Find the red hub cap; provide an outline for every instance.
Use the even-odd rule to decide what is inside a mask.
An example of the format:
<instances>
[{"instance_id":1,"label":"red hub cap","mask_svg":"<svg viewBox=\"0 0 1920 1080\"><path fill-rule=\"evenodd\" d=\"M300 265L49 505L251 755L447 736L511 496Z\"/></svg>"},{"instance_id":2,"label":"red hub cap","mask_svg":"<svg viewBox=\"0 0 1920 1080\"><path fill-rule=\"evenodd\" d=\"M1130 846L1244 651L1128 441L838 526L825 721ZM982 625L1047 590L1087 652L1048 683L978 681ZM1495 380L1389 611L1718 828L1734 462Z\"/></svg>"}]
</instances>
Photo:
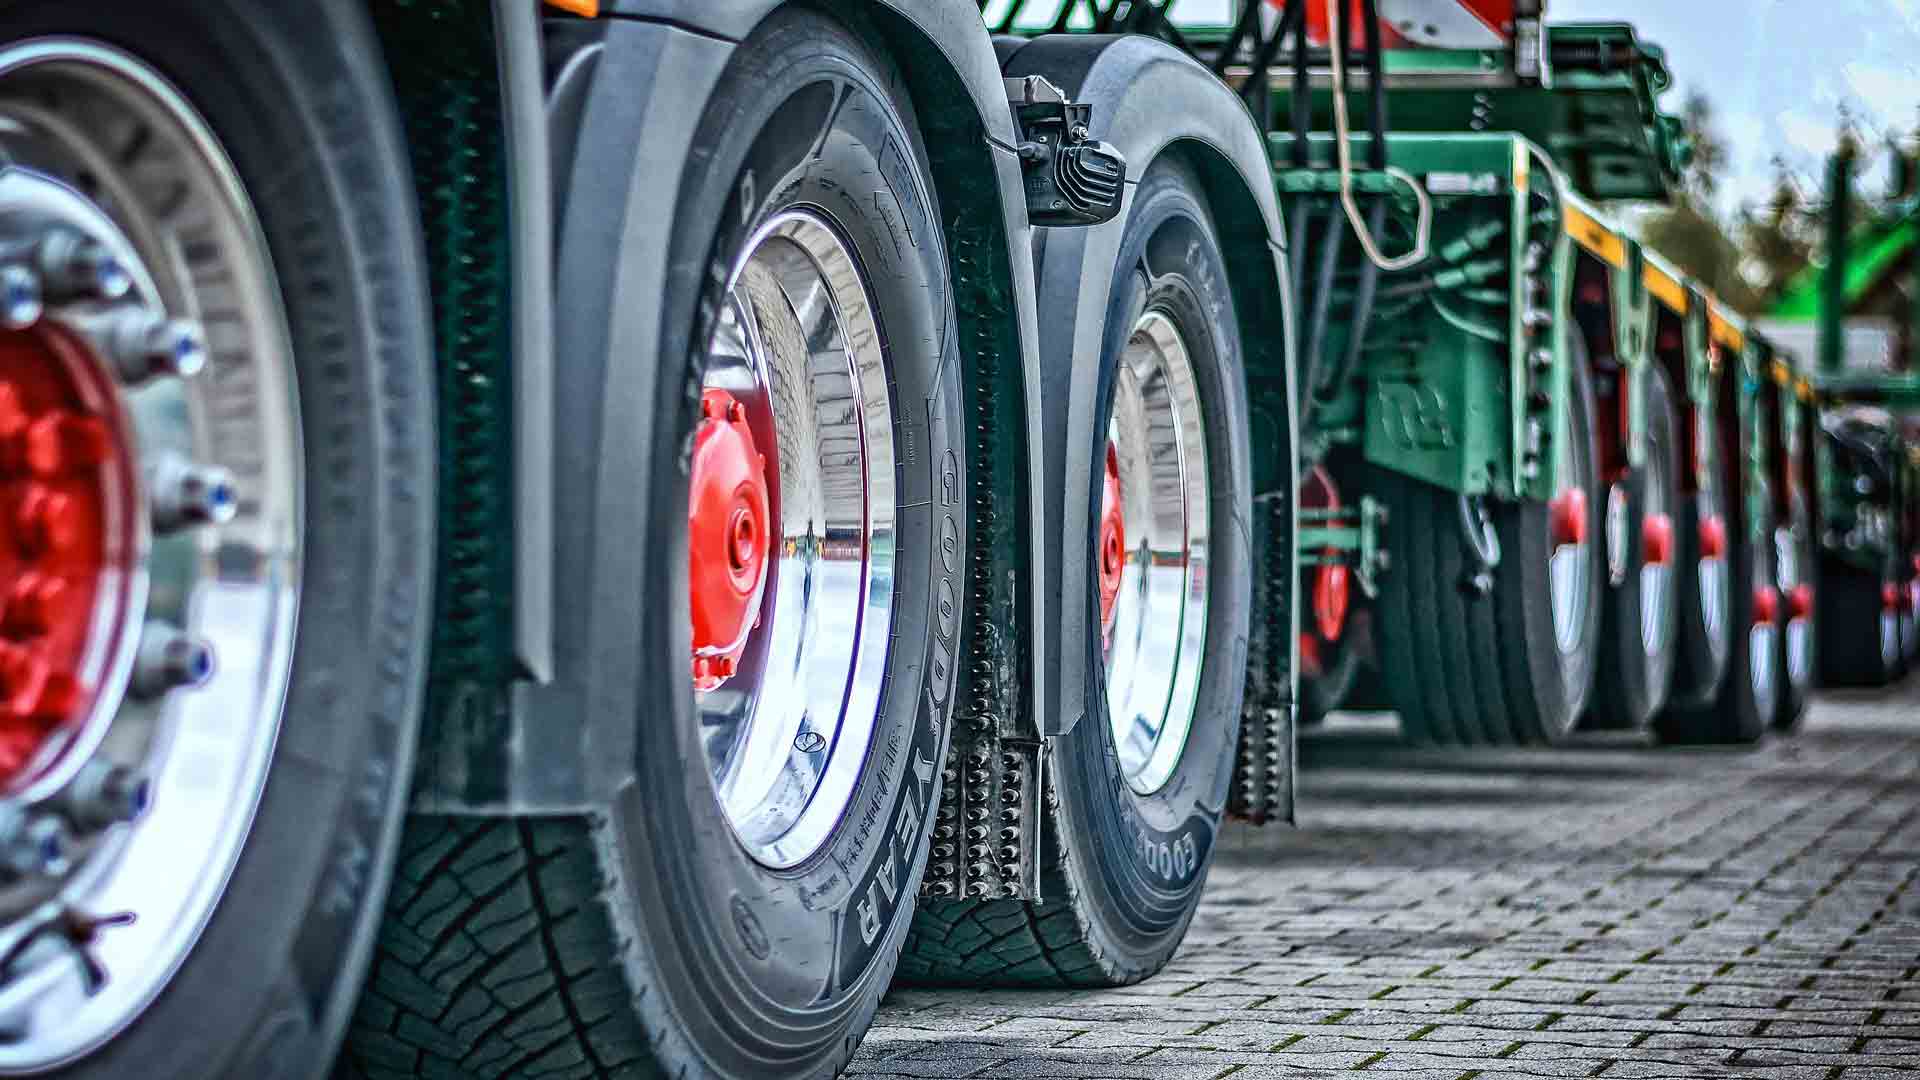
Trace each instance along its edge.
<instances>
[{"instance_id":1,"label":"red hub cap","mask_svg":"<svg viewBox=\"0 0 1920 1080\"><path fill-rule=\"evenodd\" d=\"M1757 625L1774 623L1778 617L1780 596L1779 590L1771 586L1756 588L1754 596L1753 621Z\"/></svg>"},{"instance_id":2,"label":"red hub cap","mask_svg":"<svg viewBox=\"0 0 1920 1080\"><path fill-rule=\"evenodd\" d=\"M1309 678L1318 678L1325 674L1325 669L1321 640L1312 633L1299 633L1299 669L1302 676Z\"/></svg>"},{"instance_id":3,"label":"red hub cap","mask_svg":"<svg viewBox=\"0 0 1920 1080\"><path fill-rule=\"evenodd\" d=\"M1663 566L1671 564L1674 558L1675 534L1672 519L1669 515L1659 514L1647 517L1643 522L1643 560L1646 564Z\"/></svg>"},{"instance_id":4,"label":"red hub cap","mask_svg":"<svg viewBox=\"0 0 1920 1080\"><path fill-rule=\"evenodd\" d=\"M1803 620L1812 616L1814 595L1812 588L1809 584L1802 583L1792 588L1789 599L1789 620Z\"/></svg>"},{"instance_id":5,"label":"red hub cap","mask_svg":"<svg viewBox=\"0 0 1920 1080\"><path fill-rule=\"evenodd\" d=\"M1322 551L1324 562L1315 569L1310 589L1314 628L1321 640L1331 643L1340 640L1351 604L1352 577L1349 567L1340 561L1340 549L1329 546ZM1342 506L1337 488L1324 467L1315 466L1301 492L1301 504L1304 508L1337 511Z\"/></svg>"},{"instance_id":6,"label":"red hub cap","mask_svg":"<svg viewBox=\"0 0 1920 1080\"><path fill-rule=\"evenodd\" d=\"M722 389L706 389L702 398L702 419L694 437L689 503L689 570L693 679L696 690L714 690L733 674L755 625L767 576L772 527L764 456L757 449L747 421L746 407Z\"/></svg>"},{"instance_id":7,"label":"red hub cap","mask_svg":"<svg viewBox=\"0 0 1920 1080\"><path fill-rule=\"evenodd\" d=\"M1103 637L1112 631L1117 599L1120 591L1127 550L1124 523L1124 511L1116 448L1110 441L1105 452L1102 511L1100 521L1098 560L1098 583L1102 633Z\"/></svg>"},{"instance_id":8,"label":"red hub cap","mask_svg":"<svg viewBox=\"0 0 1920 1080\"><path fill-rule=\"evenodd\" d=\"M0 675L0 784L12 783L54 737L86 721L108 664L112 642L95 641L96 611L131 578L138 535L132 512L134 490L111 389L103 372L82 347L50 330L0 334L0 523Z\"/></svg>"},{"instance_id":9,"label":"red hub cap","mask_svg":"<svg viewBox=\"0 0 1920 1080\"><path fill-rule=\"evenodd\" d=\"M1882 589L1882 595L1883 609L1890 612L1899 610L1901 600L1901 589L1895 583L1884 583Z\"/></svg>"},{"instance_id":10,"label":"red hub cap","mask_svg":"<svg viewBox=\"0 0 1920 1080\"><path fill-rule=\"evenodd\" d=\"M1699 542L1701 559L1715 559L1724 558L1727 550L1727 533L1724 519L1719 516L1710 516L1699 521Z\"/></svg>"},{"instance_id":11,"label":"red hub cap","mask_svg":"<svg viewBox=\"0 0 1920 1080\"><path fill-rule=\"evenodd\" d=\"M1579 488L1568 488L1556 496L1549 505L1550 531L1554 546L1581 545L1586 544L1589 524L1588 502L1586 492Z\"/></svg>"}]
</instances>

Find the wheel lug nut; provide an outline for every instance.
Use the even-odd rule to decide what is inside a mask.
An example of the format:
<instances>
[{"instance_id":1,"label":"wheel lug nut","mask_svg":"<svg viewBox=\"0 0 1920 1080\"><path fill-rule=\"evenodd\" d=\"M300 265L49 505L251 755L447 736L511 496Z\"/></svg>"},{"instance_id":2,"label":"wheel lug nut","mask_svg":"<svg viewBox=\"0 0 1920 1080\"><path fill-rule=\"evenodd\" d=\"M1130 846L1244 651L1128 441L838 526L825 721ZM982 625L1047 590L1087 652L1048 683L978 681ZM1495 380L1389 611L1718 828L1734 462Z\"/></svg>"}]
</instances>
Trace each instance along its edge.
<instances>
[{"instance_id":1,"label":"wheel lug nut","mask_svg":"<svg viewBox=\"0 0 1920 1080\"><path fill-rule=\"evenodd\" d=\"M149 470L147 478L153 528L162 533L196 525L222 524L232 519L237 509L237 496L231 475L224 469L197 464L177 455L167 455L156 460Z\"/></svg>"},{"instance_id":2,"label":"wheel lug nut","mask_svg":"<svg viewBox=\"0 0 1920 1080\"><path fill-rule=\"evenodd\" d=\"M129 688L136 697L152 699L173 689L194 687L204 684L213 674L214 654L206 642L160 620L152 620L145 625L136 655Z\"/></svg>"},{"instance_id":3,"label":"wheel lug nut","mask_svg":"<svg viewBox=\"0 0 1920 1080\"><path fill-rule=\"evenodd\" d=\"M151 780L142 772L130 767L95 759L86 764L68 787L59 794L57 803L59 810L76 825L84 829L97 829L120 823L135 821L145 813L151 802Z\"/></svg>"},{"instance_id":4,"label":"wheel lug nut","mask_svg":"<svg viewBox=\"0 0 1920 1080\"><path fill-rule=\"evenodd\" d=\"M20 501L15 518L17 540L27 555L36 556L69 547L77 540L80 528L79 509L69 496L34 484L27 490Z\"/></svg>"},{"instance_id":5,"label":"wheel lug nut","mask_svg":"<svg viewBox=\"0 0 1920 1080\"><path fill-rule=\"evenodd\" d=\"M41 239L36 258L48 293L53 299L117 299L126 294L132 285L131 277L124 266L100 243L74 230L58 229Z\"/></svg>"},{"instance_id":6,"label":"wheel lug nut","mask_svg":"<svg viewBox=\"0 0 1920 1080\"><path fill-rule=\"evenodd\" d=\"M100 336L104 350L125 382L134 385L159 376L189 377L201 371L206 359L204 335L199 324L190 320L170 319L142 308L128 307L111 317Z\"/></svg>"},{"instance_id":7,"label":"wheel lug nut","mask_svg":"<svg viewBox=\"0 0 1920 1080\"><path fill-rule=\"evenodd\" d=\"M44 634L59 622L68 605L69 594L66 582L58 577L27 571L17 579L7 594L4 614L0 619L0 628L9 634L26 637Z\"/></svg>"},{"instance_id":8,"label":"wheel lug nut","mask_svg":"<svg viewBox=\"0 0 1920 1080\"><path fill-rule=\"evenodd\" d=\"M43 301L39 279L25 267L16 264L0 267L0 326L15 330L25 329L37 322L43 310Z\"/></svg>"},{"instance_id":9,"label":"wheel lug nut","mask_svg":"<svg viewBox=\"0 0 1920 1080\"><path fill-rule=\"evenodd\" d=\"M14 875L59 875L68 867L71 837L67 827L56 817L43 813L31 813L16 806L0 807L0 867Z\"/></svg>"}]
</instances>

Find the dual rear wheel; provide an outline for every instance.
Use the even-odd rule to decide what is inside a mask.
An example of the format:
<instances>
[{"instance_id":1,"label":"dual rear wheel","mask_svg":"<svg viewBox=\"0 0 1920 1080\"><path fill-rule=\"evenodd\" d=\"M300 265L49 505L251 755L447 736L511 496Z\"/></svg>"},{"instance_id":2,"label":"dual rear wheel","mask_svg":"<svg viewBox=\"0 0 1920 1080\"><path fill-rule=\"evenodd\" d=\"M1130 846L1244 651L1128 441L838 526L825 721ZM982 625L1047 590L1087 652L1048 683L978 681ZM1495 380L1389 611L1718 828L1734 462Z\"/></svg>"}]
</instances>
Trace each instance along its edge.
<instances>
[{"instance_id":1,"label":"dual rear wheel","mask_svg":"<svg viewBox=\"0 0 1920 1080\"><path fill-rule=\"evenodd\" d=\"M1060 539L1089 548L1091 573L1077 602L1087 604L1086 632L1065 646L1086 651L1090 710L1052 750L1053 795L1042 832L1040 900L939 901L922 905L902 961L902 975L918 982L1039 986L1111 986L1137 981L1164 966L1183 936L1198 901L1226 803L1244 688L1250 594L1250 467L1240 334L1213 219L1197 176L1176 159L1162 158L1147 169L1134 196L1111 289L1098 387L1100 410L1085 470L1091 534Z\"/></svg>"},{"instance_id":2,"label":"dual rear wheel","mask_svg":"<svg viewBox=\"0 0 1920 1080\"><path fill-rule=\"evenodd\" d=\"M1409 737L1418 742L1458 745L1558 744L1571 734L1588 702L1598 662L1605 566L1601 552L1601 487L1595 447L1596 401L1578 336L1572 342L1568 392L1560 399L1563 446L1558 446L1551 502L1505 502L1465 497L1397 474L1377 473L1390 511L1388 541L1392 570L1383 584L1377 622L1385 687Z\"/></svg>"}]
</instances>

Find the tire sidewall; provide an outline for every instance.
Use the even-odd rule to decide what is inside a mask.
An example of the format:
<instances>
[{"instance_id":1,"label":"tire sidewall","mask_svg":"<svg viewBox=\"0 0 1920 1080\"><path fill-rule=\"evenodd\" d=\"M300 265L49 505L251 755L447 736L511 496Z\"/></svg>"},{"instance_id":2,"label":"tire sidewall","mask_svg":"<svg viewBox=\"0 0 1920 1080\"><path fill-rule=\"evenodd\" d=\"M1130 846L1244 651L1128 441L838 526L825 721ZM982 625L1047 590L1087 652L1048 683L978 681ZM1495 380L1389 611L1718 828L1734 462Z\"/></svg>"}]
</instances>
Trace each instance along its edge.
<instances>
[{"instance_id":1,"label":"tire sidewall","mask_svg":"<svg viewBox=\"0 0 1920 1080\"><path fill-rule=\"evenodd\" d=\"M658 991L640 1004L667 1060L700 1060L717 1073L749 1076L775 1059L794 1074L830 1073L842 1064L884 990L912 911L940 786L967 549L954 318L939 217L899 77L846 29L810 11L775 15L735 52L694 141L713 150L689 164L674 225L662 381L646 467L652 474L647 551L660 553L634 614L643 620L637 782L616 809L615 835L647 983ZM843 817L821 849L792 870L772 870L754 861L735 838L718 804L699 737L688 670L687 451L698 415L703 346L712 332L731 268L763 222L795 205L824 212L861 265L888 363L896 453L896 573L885 690L862 773Z\"/></svg>"},{"instance_id":2,"label":"tire sidewall","mask_svg":"<svg viewBox=\"0 0 1920 1080\"><path fill-rule=\"evenodd\" d=\"M415 746L426 663L433 556L434 411L425 273L409 171L377 45L360 9L332 0L252 3L157 3L119 8L47 3L5 5L9 39L36 33L71 32L113 44L155 67L184 94L220 141L253 203L287 309L305 455L303 588L278 743L250 832L220 903L184 963L146 1011L103 1048L60 1073L80 1077L310 1077L327 1070L358 991L387 884Z\"/></svg>"},{"instance_id":3,"label":"tire sidewall","mask_svg":"<svg viewBox=\"0 0 1920 1080\"><path fill-rule=\"evenodd\" d=\"M1132 790L1121 772L1106 705L1105 664L1097 628L1086 636L1089 711L1055 749L1059 797L1068 839L1085 845L1074 862L1110 933L1131 953L1162 956L1178 941L1205 875L1226 800L1245 682L1251 562L1245 513L1251 487L1242 350L1224 263L1197 180L1187 168L1164 157L1147 170L1135 193L1120 247L1107 316L1092 444L1081 449L1092 463L1103 459L1119 358L1136 320L1150 307L1170 314L1181 332L1193 364L1207 445L1209 510L1208 628L1192 724L1180 762L1164 786L1148 796ZM1086 545L1094 569L1102 494L1100 468L1088 470L1088 535L1066 540ZM1099 628L1097 585L1089 580L1084 593L1085 627ZM1155 281L1135 270L1145 262Z\"/></svg>"},{"instance_id":4,"label":"tire sidewall","mask_svg":"<svg viewBox=\"0 0 1920 1080\"><path fill-rule=\"evenodd\" d=\"M1679 635L1677 566L1670 569L1664 624L1666 647L1649 653L1642 616L1646 562L1643 531L1655 476L1650 462L1622 481L1627 485L1627 534L1622 538L1624 575L1620 583L1606 591L1609 664L1603 661L1601 678L1614 680L1610 690L1635 727L1643 726L1666 699L1672 681ZM1680 464L1675 439L1676 427L1665 373L1654 367L1646 373L1647 455L1664 458L1668 487L1664 504L1677 509Z\"/></svg>"}]
</instances>

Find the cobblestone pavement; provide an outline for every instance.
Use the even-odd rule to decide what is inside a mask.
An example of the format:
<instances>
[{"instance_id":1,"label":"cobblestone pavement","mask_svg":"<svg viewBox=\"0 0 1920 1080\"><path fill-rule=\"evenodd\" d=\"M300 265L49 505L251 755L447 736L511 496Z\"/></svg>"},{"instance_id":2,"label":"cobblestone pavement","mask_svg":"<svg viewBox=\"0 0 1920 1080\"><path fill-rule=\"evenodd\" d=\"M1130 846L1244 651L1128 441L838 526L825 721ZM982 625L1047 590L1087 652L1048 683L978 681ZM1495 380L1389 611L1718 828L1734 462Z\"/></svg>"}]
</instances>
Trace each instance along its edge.
<instances>
[{"instance_id":1,"label":"cobblestone pavement","mask_svg":"<svg viewBox=\"0 0 1920 1080\"><path fill-rule=\"evenodd\" d=\"M1562 751L1434 752L1399 747L1389 726L1351 722L1304 739L1301 830L1229 828L1189 939L1166 972L1139 986L1103 992L899 991L888 1000L851 1071L865 1077L1264 1079L1370 1072L1394 1078L1565 1077L1920 1078L1920 679L1895 694L1822 700L1800 736L1748 752L1657 750L1616 742Z\"/></svg>"}]
</instances>

